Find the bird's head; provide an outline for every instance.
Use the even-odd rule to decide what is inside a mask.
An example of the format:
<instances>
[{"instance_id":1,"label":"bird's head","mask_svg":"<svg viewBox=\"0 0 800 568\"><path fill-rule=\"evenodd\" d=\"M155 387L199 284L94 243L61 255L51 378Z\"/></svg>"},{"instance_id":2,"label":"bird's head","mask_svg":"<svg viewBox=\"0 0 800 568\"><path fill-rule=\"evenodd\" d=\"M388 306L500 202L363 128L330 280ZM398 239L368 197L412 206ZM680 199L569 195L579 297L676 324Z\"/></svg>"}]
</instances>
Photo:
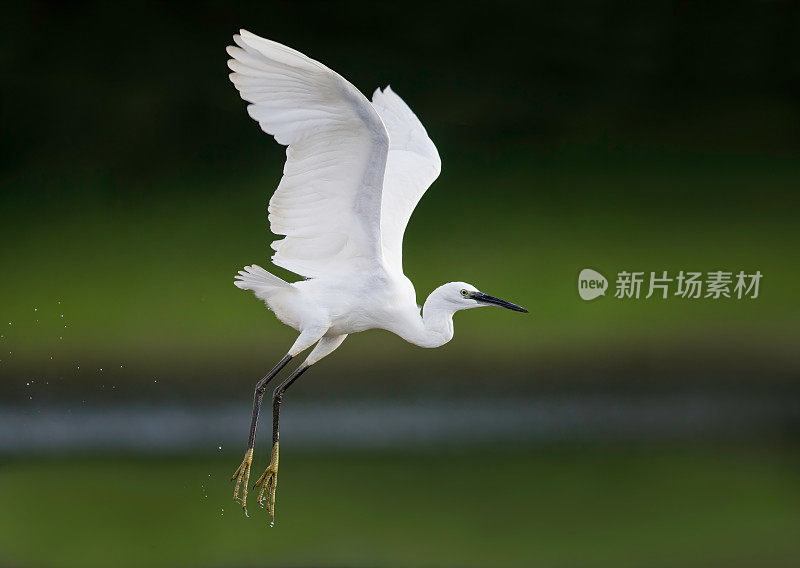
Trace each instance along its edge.
<instances>
[{"instance_id":1,"label":"bird's head","mask_svg":"<svg viewBox=\"0 0 800 568\"><path fill-rule=\"evenodd\" d=\"M489 306L497 306L519 312L528 313L528 310L520 306L484 293L480 291L473 285L463 282L451 282L442 286L438 290L442 299L446 302L451 305L454 311Z\"/></svg>"}]
</instances>

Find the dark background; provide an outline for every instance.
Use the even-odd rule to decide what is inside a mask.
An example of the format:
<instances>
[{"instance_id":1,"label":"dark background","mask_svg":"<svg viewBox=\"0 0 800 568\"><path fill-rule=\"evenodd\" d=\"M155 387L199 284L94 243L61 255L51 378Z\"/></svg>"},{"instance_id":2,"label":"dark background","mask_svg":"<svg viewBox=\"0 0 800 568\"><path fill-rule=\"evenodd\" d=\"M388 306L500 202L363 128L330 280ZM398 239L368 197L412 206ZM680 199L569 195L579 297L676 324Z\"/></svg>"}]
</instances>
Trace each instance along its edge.
<instances>
[{"instance_id":1,"label":"dark background","mask_svg":"<svg viewBox=\"0 0 800 568\"><path fill-rule=\"evenodd\" d=\"M800 485L797 450L800 391L798 272L800 153L800 8L796 3L588 2L403 3L221 2L172 3L28 2L5 6L0 43L0 184L0 500L0 565L27 566L161 565L510 566L790 566L796 564ZM277 527L268 531L261 511L244 521L225 484L244 447L252 386L295 339L258 301L232 286L234 272L247 263L269 267L267 200L279 181L285 152L251 120L227 76L225 47L240 27L298 49L342 74L366 94L390 83L422 120L443 157L442 175L418 206L405 237L405 265L421 302L440 283L459 279L530 308L530 317L494 309L458 314L454 341L439 350L420 350L382 332L359 333L299 383L287 399ZM619 271L760 270L764 275L756 300L578 298L576 274L588 266L614 280ZM263 430L257 448L257 476L269 452Z\"/></svg>"}]
</instances>

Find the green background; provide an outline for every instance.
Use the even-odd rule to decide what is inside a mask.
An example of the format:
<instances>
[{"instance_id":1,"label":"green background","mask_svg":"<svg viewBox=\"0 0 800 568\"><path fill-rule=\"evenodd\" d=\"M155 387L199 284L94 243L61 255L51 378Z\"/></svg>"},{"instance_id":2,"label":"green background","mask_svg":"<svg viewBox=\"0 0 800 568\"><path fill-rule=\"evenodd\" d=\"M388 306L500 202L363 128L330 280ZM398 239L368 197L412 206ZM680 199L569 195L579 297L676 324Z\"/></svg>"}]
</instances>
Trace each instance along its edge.
<instances>
[{"instance_id":1,"label":"green background","mask_svg":"<svg viewBox=\"0 0 800 568\"><path fill-rule=\"evenodd\" d=\"M162 3L32 2L6 7L0 40L2 83L0 158L0 408L29 412L60 405L126 409L127 405L206 407L249 400L254 382L285 353L295 336L254 298L231 285L237 269L253 262L269 268L267 202L280 178L285 151L253 123L227 77L225 46L240 26L300 50L340 72L366 94L390 83L423 121L442 156L442 174L421 202L407 229L403 257L420 302L439 284L459 279L530 309L530 315L485 309L455 316L456 338L442 349L421 351L382 331L357 334L298 383L287 400L330 402L352 399L516 397L535 401L541 394L688 397L691 393L798 402L800 303L797 299L800 196L800 44L797 7L787 2L704 4L658 1L642 5L589 1L556 3L420 4L265 2L249 5L230 2ZM689 430L665 440L510 445L502 439L451 454L439 448L315 452L286 444L279 493L279 525L267 532L261 510L242 521L223 480L240 460L238 447L209 455L187 449L171 456L37 447L0 454L0 565L20 566L139 566L311 565L326 566L792 566L799 560L797 418L767 432L734 431L720 440ZM618 271L762 271L760 295L754 300L578 298L577 273L588 266L613 279Z\"/></svg>"}]
</instances>

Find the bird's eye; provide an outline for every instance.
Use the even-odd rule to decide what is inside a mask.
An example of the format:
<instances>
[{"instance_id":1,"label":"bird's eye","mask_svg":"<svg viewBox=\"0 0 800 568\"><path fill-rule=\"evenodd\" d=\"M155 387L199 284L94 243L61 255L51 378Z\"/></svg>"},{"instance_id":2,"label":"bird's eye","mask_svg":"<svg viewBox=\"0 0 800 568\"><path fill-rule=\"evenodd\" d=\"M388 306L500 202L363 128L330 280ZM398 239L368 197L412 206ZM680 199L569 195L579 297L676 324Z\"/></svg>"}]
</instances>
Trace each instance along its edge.
<instances>
[{"instance_id":1,"label":"bird's eye","mask_svg":"<svg viewBox=\"0 0 800 568\"><path fill-rule=\"evenodd\" d=\"M466 298L468 295L469 294L467 290L466 289L462 289L460 292L461 295Z\"/></svg>"}]
</instances>

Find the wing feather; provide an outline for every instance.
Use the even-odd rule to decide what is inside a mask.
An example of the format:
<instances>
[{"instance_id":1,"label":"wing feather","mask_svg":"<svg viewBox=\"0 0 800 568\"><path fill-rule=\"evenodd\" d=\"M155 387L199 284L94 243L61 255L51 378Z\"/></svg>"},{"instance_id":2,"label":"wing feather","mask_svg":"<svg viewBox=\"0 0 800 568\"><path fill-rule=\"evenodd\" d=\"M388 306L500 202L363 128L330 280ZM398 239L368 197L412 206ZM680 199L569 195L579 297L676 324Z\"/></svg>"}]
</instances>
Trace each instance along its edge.
<instances>
[{"instance_id":1,"label":"wing feather","mask_svg":"<svg viewBox=\"0 0 800 568\"><path fill-rule=\"evenodd\" d=\"M389 135L375 107L349 82L322 64L290 48L243 30L233 38L237 46L228 46L230 78L244 100L249 101L248 112L264 131L270 134L281 144L288 146L283 178L270 201L269 219L272 232L286 237L270 244L276 252L272 258L275 264L307 277L366 268L383 263L383 247L381 238L382 190L389 149Z\"/></svg>"},{"instance_id":2,"label":"wing feather","mask_svg":"<svg viewBox=\"0 0 800 568\"><path fill-rule=\"evenodd\" d=\"M388 267L402 274L402 247L404 233L411 215L422 196L439 175L441 170L441 161L437 150L420 121L402 99L387 86L383 91L377 89L373 95L372 104L384 123L389 135L390 143L384 179L381 212L381 229L384 258Z\"/></svg>"}]
</instances>

